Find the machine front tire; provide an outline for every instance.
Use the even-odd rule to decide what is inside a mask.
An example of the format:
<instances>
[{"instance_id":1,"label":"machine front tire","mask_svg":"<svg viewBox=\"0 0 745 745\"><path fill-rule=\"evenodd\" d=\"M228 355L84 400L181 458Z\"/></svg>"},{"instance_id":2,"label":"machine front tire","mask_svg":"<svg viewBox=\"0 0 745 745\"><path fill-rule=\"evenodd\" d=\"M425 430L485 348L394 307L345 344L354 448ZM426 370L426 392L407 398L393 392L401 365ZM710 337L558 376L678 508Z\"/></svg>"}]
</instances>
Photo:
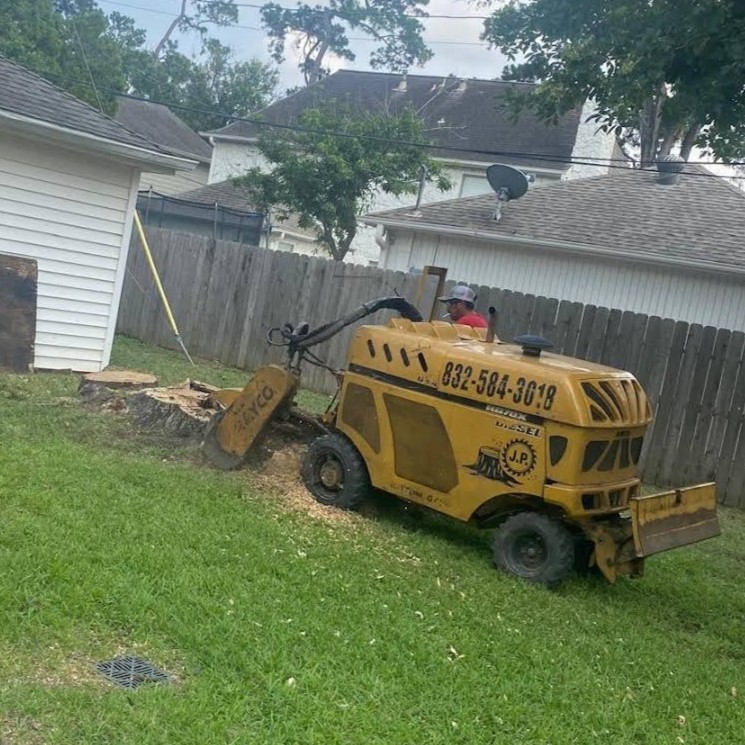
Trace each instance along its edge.
<instances>
[{"instance_id":1,"label":"machine front tire","mask_svg":"<svg viewBox=\"0 0 745 745\"><path fill-rule=\"evenodd\" d=\"M495 533L493 544L493 563L499 569L507 573L546 587L555 587L565 580L573 571L575 563L575 543L573 535L564 525L546 515L532 512L522 512L508 518Z\"/></svg>"},{"instance_id":2,"label":"machine front tire","mask_svg":"<svg viewBox=\"0 0 745 745\"><path fill-rule=\"evenodd\" d=\"M358 508L369 494L371 486L366 465L362 457L352 443L340 433L332 433L315 439L309 446L302 468L302 477L304 484L318 502L325 505L350 510Z\"/></svg>"}]
</instances>

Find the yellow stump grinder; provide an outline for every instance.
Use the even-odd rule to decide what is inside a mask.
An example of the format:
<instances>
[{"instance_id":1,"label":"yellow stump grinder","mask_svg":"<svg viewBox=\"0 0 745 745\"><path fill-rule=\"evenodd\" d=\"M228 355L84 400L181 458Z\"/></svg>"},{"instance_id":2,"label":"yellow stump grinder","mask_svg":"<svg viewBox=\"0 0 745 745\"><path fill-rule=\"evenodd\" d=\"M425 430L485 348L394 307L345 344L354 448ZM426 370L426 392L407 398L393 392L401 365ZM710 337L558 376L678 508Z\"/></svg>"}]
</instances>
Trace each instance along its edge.
<instances>
[{"instance_id":1,"label":"yellow stump grinder","mask_svg":"<svg viewBox=\"0 0 745 745\"><path fill-rule=\"evenodd\" d=\"M546 586L556 586L569 575L581 555L612 583L619 575L642 576L645 557L719 535L714 483L706 483L644 496L636 473L646 429L653 416L643 389L631 373L546 351L551 345L541 337L521 336L512 345L495 338L493 322L487 331L441 321L423 322L420 313L402 297L373 300L342 318L311 331L307 324L269 332L275 344L278 331L288 353L286 366L267 366L259 370L243 390L220 390L214 395L225 408L212 422L203 442L204 453L220 468L238 468L271 421L296 416L319 432L308 448L301 474L310 493L322 504L353 510L374 488L477 526L494 527L493 562L500 570ZM383 308L400 312L384 325L365 325L356 330L348 350L346 370L338 373L339 390L326 416L315 418L292 408L303 360L319 361L309 349L326 341L347 326Z\"/></svg>"}]
</instances>

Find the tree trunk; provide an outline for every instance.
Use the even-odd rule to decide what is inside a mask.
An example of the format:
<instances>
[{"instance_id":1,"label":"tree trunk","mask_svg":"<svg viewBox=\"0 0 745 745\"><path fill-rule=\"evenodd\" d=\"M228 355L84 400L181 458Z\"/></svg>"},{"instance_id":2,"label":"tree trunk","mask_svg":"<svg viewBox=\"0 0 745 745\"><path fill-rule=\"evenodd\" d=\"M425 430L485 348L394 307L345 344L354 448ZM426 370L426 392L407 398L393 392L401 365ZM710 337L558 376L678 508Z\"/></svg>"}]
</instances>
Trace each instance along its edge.
<instances>
[{"instance_id":1,"label":"tree trunk","mask_svg":"<svg viewBox=\"0 0 745 745\"><path fill-rule=\"evenodd\" d=\"M315 83L320 79L322 70L322 63L329 46L328 42L324 41L321 45L317 55L312 61L311 67L306 78L306 84L311 85Z\"/></svg>"},{"instance_id":2,"label":"tree trunk","mask_svg":"<svg viewBox=\"0 0 745 745\"><path fill-rule=\"evenodd\" d=\"M640 113L640 133L641 145L640 164L641 168L646 168L653 164L658 153L662 108L666 97L666 93L663 87L660 93L652 97L646 104Z\"/></svg>"},{"instance_id":3,"label":"tree trunk","mask_svg":"<svg viewBox=\"0 0 745 745\"><path fill-rule=\"evenodd\" d=\"M665 156L670 154L673 146L679 141L681 134L680 129L675 128L673 129L669 129L662 137L662 141L659 148L658 155L661 156Z\"/></svg>"},{"instance_id":4,"label":"tree trunk","mask_svg":"<svg viewBox=\"0 0 745 745\"><path fill-rule=\"evenodd\" d=\"M686 161L688 161L693 147L701 129L700 125L694 124L688 129L683 138L681 145L680 156Z\"/></svg>"},{"instance_id":5,"label":"tree trunk","mask_svg":"<svg viewBox=\"0 0 745 745\"><path fill-rule=\"evenodd\" d=\"M155 60L158 60L165 45L178 25L186 16L186 10L187 0L182 0L181 9L178 16L172 21L163 37L159 41L154 51Z\"/></svg>"}]
</instances>

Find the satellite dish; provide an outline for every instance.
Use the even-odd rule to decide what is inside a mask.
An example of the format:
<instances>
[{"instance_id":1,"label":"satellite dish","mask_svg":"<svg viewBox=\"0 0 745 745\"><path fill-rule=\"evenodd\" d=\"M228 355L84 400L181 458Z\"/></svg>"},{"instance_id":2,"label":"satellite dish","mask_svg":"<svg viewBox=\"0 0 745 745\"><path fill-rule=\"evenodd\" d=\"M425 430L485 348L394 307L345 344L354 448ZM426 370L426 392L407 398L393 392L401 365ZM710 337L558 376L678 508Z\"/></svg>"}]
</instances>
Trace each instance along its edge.
<instances>
[{"instance_id":1,"label":"satellite dish","mask_svg":"<svg viewBox=\"0 0 745 745\"><path fill-rule=\"evenodd\" d=\"M487 168L486 173L488 182L497 195L497 207L494 219L500 222L503 208L509 200L520 198L528 191L529 179L522 171L511 166L500 164L493 164Z\"/></svg>"}]
</instances>

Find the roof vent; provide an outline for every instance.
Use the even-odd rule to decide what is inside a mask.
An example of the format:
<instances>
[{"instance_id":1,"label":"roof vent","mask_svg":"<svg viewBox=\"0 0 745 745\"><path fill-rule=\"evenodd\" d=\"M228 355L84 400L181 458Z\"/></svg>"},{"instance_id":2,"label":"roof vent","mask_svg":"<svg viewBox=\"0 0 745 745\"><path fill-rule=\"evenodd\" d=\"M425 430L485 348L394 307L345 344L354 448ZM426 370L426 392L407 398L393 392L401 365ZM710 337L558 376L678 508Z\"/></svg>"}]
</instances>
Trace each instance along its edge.
<instances>
[{"instance_id":1,"label":"roof vent","mask_svg":"<svg viewBox=\"0 0 745 745\"><path fill-rule=\"evenodd\" d=\"M521 345L524 356L539 357L542 351L553 347L553 344L541 336L533 335L523 335L513 338L514 343Z\"/></svg>"},{"instance_id":2,"label":"roof vent","mask_svg":"<svg viewBox=\"0 0 745 745\"><path fill-rule=\"evenodd\" d=\"M658 183L662 185L674 185L679 183L681 174L686 163L682 157L675 155L660 156L656 161L656 165L658 170Z\"/></svg>"},{"instance_id":3,"label":"roof vent","mask_svg":"<svg viewBox=\"0 0 745 745\"><path fill-rule=\"evenodd\" d=\"M403 73L401 81L398 84L393 90L395 92L407 92L407 77L406 73Z\"/></svg>"}]
</instances>

